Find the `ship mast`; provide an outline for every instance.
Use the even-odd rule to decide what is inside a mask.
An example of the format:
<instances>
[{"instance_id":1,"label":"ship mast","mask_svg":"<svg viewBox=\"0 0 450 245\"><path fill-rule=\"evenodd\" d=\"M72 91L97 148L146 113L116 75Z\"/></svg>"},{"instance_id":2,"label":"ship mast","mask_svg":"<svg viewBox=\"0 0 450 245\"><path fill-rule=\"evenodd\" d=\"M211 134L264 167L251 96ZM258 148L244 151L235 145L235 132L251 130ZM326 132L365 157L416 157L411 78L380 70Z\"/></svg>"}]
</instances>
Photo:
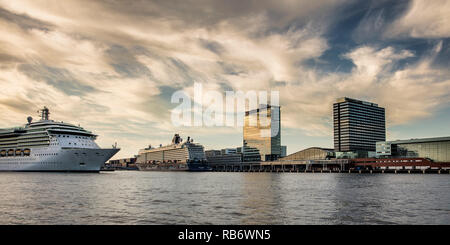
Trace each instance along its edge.
<instances>
[{"instance_id":1,"label":"ship mast","mask_svg":"<svg viewBox=\"0 0 450 245\"><path fill-rule=\"evenodd\" d=\"M178 135L180 134L175 134L172 140L172 144L177 144L181 143L182 140L180 136Z\"/></svg>"},{"instance_id":2,"label":"ship mast","mask_svg":"<svg viewBox=\"0 0 450 245\"><path fill-rule=\"evenodd\" d=\"M49 120L49 115L50 113L48 108L44 106L45 107L37 112L40 113L41 113L41 120Z\"/></svg>"}]
</instances>

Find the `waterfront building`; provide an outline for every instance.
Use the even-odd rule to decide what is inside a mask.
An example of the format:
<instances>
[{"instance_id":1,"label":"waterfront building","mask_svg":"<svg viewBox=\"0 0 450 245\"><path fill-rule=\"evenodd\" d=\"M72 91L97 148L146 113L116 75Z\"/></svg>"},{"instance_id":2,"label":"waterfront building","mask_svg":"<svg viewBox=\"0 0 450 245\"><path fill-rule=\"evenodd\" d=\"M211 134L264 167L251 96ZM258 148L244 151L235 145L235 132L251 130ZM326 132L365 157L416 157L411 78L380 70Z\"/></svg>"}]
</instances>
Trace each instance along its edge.
<instances>
[{"instance_id":1,"label":"waterfront building","mask_svg":"<svg viewBox=\"0 0 450 245\"><path fill-rule=\"evenodd\" d=\"M280 159L280 160L284 161L285 160L328 160L335 157L333 149L324 148L316 147L311 147L294 153Z\"/></svg>"},{"instance_id":2,"label":"waterfront building","mask_svg":"<svg viewBox=\"0 0 450 245\"><path fill-rule=\"evenodd\" d=\"M281 153L280 157L286 157L287 155L287 146L281 146Z\"/></svg>"},{"instance_id":3,"label":"waterfront building","mask_svg":"<svg viewBox=\"0 0 450 245\"><path fill-rule=\"evenodd\" d=\"M335 157L338 159L346 159L363 158L371 158L376 156L375 151L350 151L348 152L335 152Z\"/></svg>"},{"instance_id":4,"label":"waterfront building","mask_svg":"<svg viewBox=\"0 0 450 245\"><path fill-rule=\"evenodd\" d=\"M236 152L242 154L242 161L245 162L257 162L261 161L261 155L259 151L259 149L245 145L242 147L238 147Z\"/></svg>"},{"instance_id":5,"label":"waterfront building","mask_svg":"<svg viewBox=\"0 0 450 245\"><path fill-rule=\"evenodd\" d=\"M426 158L430 159L435 162L450 162L450 137L437 137L433 138L412 139L408 140L382 141L376 143L376 156L379 158L397 158L399 157Z\"/></svg>"},{"instance_id":6,"label":"waterfront building","mask_svg":"<svg viewBox=\"0 0 450 245\"><path fill-rule=\"evenodd\" d=\"M247 147L254 148L260 151L259 152L261 161L266 161L275 160L279 158L281 154L281 139L280 108L279 106L265 105L260 105L257 109L251 110L245 112L243 134L243 145Z\"/></svg>"},{"instance_id":7,"label":"waterfront building","mask_svg":"<svg viewBox=\"0 0 450 245\"><path fill-rule=\"evenodd\" d=\"M343 97L345 98L339 98L333 105L334 137L334 148L336 152L355 152L359 157L363 154L368 155L368 152L375 152L376 148L376 141L386 141L385 116L385 109L374 103Z\"/></svg>"},{"instance_id":8,"label":"waterfront building","mask_svg":"<svg viewBox=\"0 0 450 245\"><path fill-rule=\"evenodd\" d=\"M349 160L351 167L359 169L381 169L388 170L386 169L397 170L416 170L439 169L450 169L450 162L435 162L429 158L413 157L406 157L408 158L400 157L394 158L367 158L351 159Z\"/></svg>"},{"instance_id":9,"label":"waterfront building","mask_svg":"<svg viewBox=\"0 0 450 245\"><path fill-rule=\"evenodd\" d=\"M237 153L236 149L227 149L223 149L221 150L211 150L205 151L206 158L208 162L208 164L212 165L223 164L240 164L242 161L242 155L241 153Z\"/></svg>"},{"instance_id":10,"label":"waterfront building","mask_svg":"<svg viewBox=\"0 0 450 245\"><path fill-rule=\"evenodd\" d=\"M131 157L133 158L127 158L111 160L107 163L106 162L105 167L114 168L137 168L136 165L136 157Z\"/></svg>"}]
</instances>

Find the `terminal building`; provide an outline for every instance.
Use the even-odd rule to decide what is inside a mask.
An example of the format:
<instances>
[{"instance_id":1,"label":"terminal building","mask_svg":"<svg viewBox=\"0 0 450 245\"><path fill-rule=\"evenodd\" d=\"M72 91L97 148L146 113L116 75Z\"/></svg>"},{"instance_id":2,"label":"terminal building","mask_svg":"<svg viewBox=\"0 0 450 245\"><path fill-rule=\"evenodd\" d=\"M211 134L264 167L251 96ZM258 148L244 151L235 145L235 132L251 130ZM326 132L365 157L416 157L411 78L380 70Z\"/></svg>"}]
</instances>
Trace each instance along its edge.
<instances>
[{"instance_id":1,"label":"terminal building","mask_svg":"<svg viewBox=\"0 0 450 245\"><path fill-rule=\"evenodd\" d=\"M242 154L242 161L245 162L257 162L261 161L261 155L259 149L258 149L254 147L250 147L245 144L245 141L243 147L238 147L237 149L237 153Z\"/></svg>"},{"instance_id":2,"label":"terminal building","mask_svg":"<svg viewBox=\"0 0 450 245\"><path fill-rule=\"evenodd\" d=\"M335 152L347 152L345 155L349 155L348 152L354 153L355 156L360 157L369 157L368 152L376 152L376 142L386 140L385 115L385 109L374 103L344 97L338 99L333 105L334 139L334 146Z\"/></svg>"},{"instance_id":3,"label":"terminal building","mask_svg":"<svg viewBox=\"0 0 450 245\"><path fill-rule=\"evenodd\" d=\"M209 150L205 151L206 160L207 160L210 165L225 164L240 164L242 161L242 154L236 152L236 149L232 150L233 149L224 149L220 150Z\"/></svg>"},{"instance_id":4,"label":"terminal building","mask_svg":"<svg viewBox=\"0 0 450 245\"><path fill-rule=\"evenodd\" d=\"M226 165L235 164L250 163L261 162L261 156L259 150L253 147L243 146L244 147L231 148L227 148L219 150L209 150L205 151L205 155L207 160L210 165Z\"/></svg>"},{"instance_id":5,"label":"terminal building","mask_svg":"<svg viewBox=\"0 0 450 245\"><path fill-rule=\"evenodd\" d=\"M259 151L261 161L270 161L277 160L281 155L281 135L280 112L280 106L264 105L260 105L257 109L251 110L245 112L243 134L243 147L251 150L255 149ZM243 154L245 155L245 148Z\"/></svg>"},{"instance_id":6,"label":"terminal building","mask_svg":"<svg viewBox=\"0 0 450 245\"><path fill-rule=\"evenodd\" d=\"M137 157L134 157L130 158L125 158L121 159L111 160L109 162L105 163L105 167L107 168L118 169L137 169L136 162Z\"/></svg>"},{"instance_id":7,"label":"terminal building","mask_svg":"<svg viewBox=\"0 0 450 245\"><path fill-rule=\"evenodd\" d=\"M450 162L450 137L436 137L434 138L411 139L409 140L385 141L381 141L376 143L376 154L377 158L425 158L429 159L434 162Z\"/></svg>"},{"instance_id":8,"label":"terminal building","mask_svg":"<svg viewBox=\"0 0 450 245\"><path fill-rule=\"evenodd\" d=\"M311 147L306 149L305 149L289 155L280 159L281 160L283 161L288 160L327 160L331 159L335 157L334 149L315 147Z\"/></svg>"}]
</instances>

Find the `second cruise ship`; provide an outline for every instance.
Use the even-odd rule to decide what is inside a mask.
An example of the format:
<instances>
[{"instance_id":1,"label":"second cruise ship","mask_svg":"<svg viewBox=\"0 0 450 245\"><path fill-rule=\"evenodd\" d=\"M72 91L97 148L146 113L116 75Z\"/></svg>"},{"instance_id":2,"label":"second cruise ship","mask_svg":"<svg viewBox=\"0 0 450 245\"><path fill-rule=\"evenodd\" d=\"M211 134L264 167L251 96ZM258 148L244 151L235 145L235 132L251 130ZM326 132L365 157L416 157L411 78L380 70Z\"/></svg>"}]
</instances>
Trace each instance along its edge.
<instances>
[{"instance_id":1,"label":"second cruise ship","mask_svg":"<svg viewBox=\"0 0 450 245\"><path fill-rule=\"evenodd\" d=\"M45 107L41 111L41 121L33 122L31 117L28 117L28 123L21 127L4 129L0 129L0 171L49 171L72 172L99 172L104 163L117 153L120 149L115 147L108 149L101 149L95 142L97 135L78 126L67 123L49 120L49 109Z\"/></svg>"},{"instance_id":2,"label":"second cruise ship","mask_svg":"<svg viewBox=\"0 0 450 245\"><path fill-rule=\"evenodd\" d=\"M207 165L204 149L202 145L194 143L189 136L184 143L179 134L175 134L172 140L172 144L165 146L161 146L157 148L149 147L139 151L136 162L137 167L142 171L209 171L213 170Z\"/></svg>"}]
</instances>

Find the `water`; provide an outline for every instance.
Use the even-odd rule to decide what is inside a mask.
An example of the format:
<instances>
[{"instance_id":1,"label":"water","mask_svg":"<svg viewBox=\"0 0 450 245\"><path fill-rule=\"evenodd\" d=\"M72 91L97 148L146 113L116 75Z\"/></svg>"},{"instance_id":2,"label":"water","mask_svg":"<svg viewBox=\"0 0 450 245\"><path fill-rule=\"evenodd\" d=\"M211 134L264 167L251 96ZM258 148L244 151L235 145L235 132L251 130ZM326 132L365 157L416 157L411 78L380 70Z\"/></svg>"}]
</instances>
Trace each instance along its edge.
<instances>
[{"instance_id":1,"label":"water","mask_svg":"<svg viewBox=\"0 0 450 245\"><path fill-rule=\"evenodd\" d=\"M207 173L163 172L116 171L97 174L53 173L0 173L0 224L450 224L450 175L394 174L329 174L307 173L227 173L213 172Z\"/></svg>"}]
</instances>

